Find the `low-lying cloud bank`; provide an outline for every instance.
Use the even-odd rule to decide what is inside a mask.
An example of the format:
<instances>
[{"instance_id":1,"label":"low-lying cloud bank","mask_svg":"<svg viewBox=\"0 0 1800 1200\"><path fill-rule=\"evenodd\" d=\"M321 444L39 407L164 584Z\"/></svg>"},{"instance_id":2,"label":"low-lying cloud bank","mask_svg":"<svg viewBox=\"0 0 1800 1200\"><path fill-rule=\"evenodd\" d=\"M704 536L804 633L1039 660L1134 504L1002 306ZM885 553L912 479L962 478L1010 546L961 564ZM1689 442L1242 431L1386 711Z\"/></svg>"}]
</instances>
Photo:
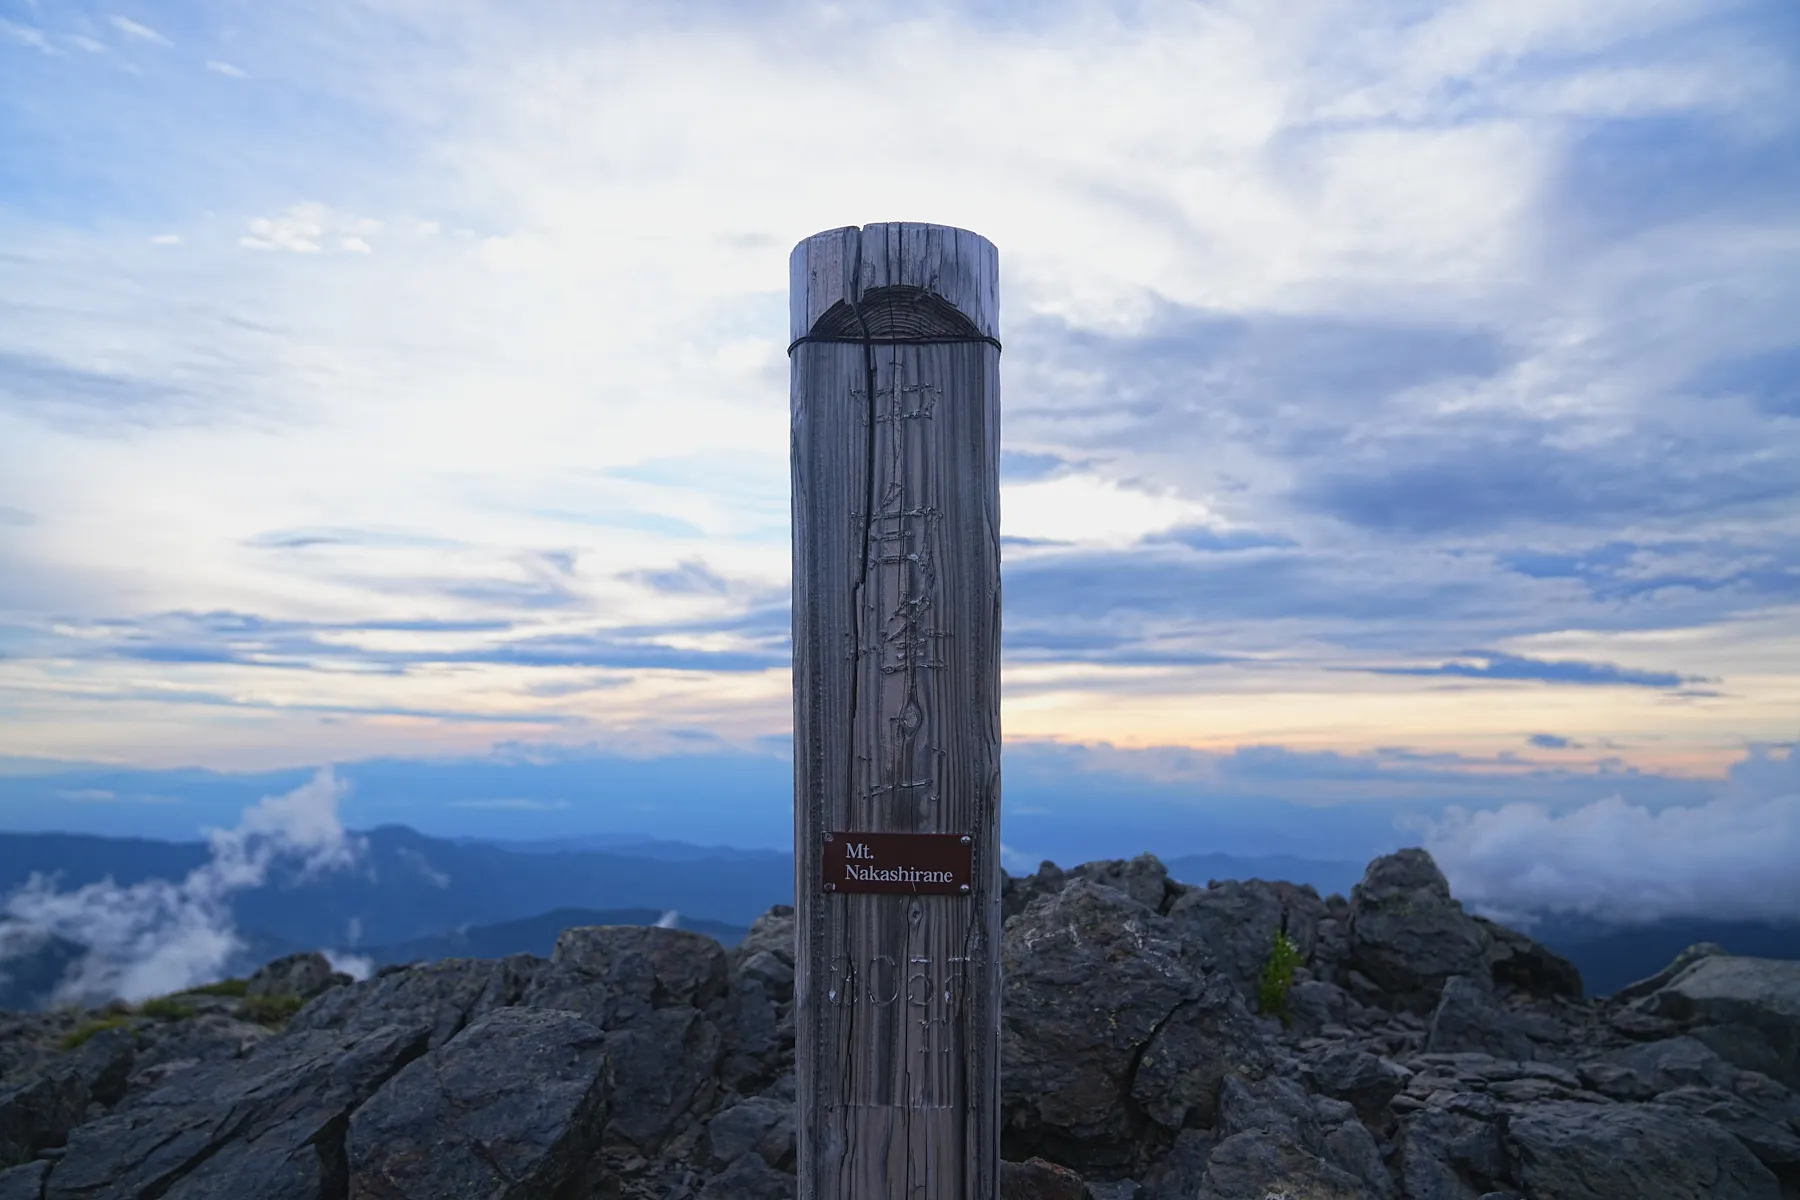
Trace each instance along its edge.
<instances>
[{"instance_id":1,"label":"low-lying cloud bank","mask_svg":"<svg viewBox=\"0 0 1800 1200\"><path fill-rule=\"evenodd\" d=\"M235 829L208 831L211 858L180 881L153 879L122 887L109 879L66 892L58 890L56 878L36 874L0 906L0 969L56 939L87 947L51 997L56 1002L93 1002L119 998L136 1001L215 980L242 946L228 901L232 894L264 886L277 863L293 862L306 874L353 866L362 852L361 841L347 834L338 818L338 804L349 789L327 766L306 783L282 796L267 796L245 811Z\"/></svg>"},{"instance_id":2,"label":"low-lying cloud bank","mask_svg":"<svg viewBox=\"0 0 1800 1200\"><path fill-rule=\"evenodd\" d=\"M1638 923L1676 917L1800 921L1800 749L1790 747L1783 753L1757 747L1736 767L1718 795L1706 803L1652 807L1613 795L1578 807L1558 810L1540 803L1520 802L1477 811L1453 807L1439 820L1419 822L1423 842L1446 873L1456 894L1475 910L1520 926L1546 914L1576 914L1619 923Z\"/></svg>"}]
</instances>

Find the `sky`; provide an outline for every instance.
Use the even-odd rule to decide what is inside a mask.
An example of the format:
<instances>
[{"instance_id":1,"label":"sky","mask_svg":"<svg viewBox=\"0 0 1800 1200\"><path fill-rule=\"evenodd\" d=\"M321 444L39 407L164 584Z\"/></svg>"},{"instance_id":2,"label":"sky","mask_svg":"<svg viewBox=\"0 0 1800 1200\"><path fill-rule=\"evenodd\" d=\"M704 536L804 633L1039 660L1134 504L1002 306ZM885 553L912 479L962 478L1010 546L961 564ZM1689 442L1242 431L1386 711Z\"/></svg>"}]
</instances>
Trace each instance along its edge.
<instances>
[{"instance_id":1,"label":"sky","mask_svg":"<svg viewBox=\"0 0 1800 1200\"><path fill-rule=\"evenodd\" d=\"M348 814L454 833L650 829L764 842L784 835L789 733L786 255L816 230L894 219L960 225L1001 251L1007 835L1018 854L1150 838L1355 854L1420 837L1472 883L1519 886L1508 846L1575 845L1565 876L1632 838L1729 874L1733 850L1691 845L1731 805L1745 843L1800 848L1800 10L1782 0L1383 3L479 3L369 0L292 5L0 1L0 826L195 835L337 763ZM450 766L494 783L478 796L439 786Z\"/></svg>"}]
</instances>

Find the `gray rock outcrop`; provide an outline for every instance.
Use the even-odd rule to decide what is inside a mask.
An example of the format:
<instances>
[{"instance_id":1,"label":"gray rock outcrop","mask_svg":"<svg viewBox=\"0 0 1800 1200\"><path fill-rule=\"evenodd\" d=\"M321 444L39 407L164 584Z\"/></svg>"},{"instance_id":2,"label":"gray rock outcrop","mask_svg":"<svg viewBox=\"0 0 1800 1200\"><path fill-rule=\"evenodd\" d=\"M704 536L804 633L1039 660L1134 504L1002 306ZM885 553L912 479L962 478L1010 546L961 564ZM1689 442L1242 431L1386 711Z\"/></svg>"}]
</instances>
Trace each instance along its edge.
<instances>
[{"instance_id":1,"label":"gray rock outcrop","mask_svg":"<svg viewBox=\"0 0 1800 1200\"><path fill-rule=\"evenodd\" d=\"M1800 1104L1795 1077L1800 967L1697 949L1615 998L1586 999L1574 968L1524 935L1463 912L1427 854L1412 850L1375 861L1349 899L1266 881L1179 884L1149 855L1006 880L1002 1012L1002 1196L1022 1200L1624 1200L1800 1200ZM261 971L248 998L193 993L142 1009L0 1015L0 1200L459 1200L790 1200L795 1195L794 912L777 907L731 951L690 932L637 927L569 929L550 956L423 963L348 983L316 955L285 959ZM1279 931L1301 952L1282 1018L1255 1011L1263 966ZM284 1025L258 996L312 996Z\"/></svg>"}]
</instances>

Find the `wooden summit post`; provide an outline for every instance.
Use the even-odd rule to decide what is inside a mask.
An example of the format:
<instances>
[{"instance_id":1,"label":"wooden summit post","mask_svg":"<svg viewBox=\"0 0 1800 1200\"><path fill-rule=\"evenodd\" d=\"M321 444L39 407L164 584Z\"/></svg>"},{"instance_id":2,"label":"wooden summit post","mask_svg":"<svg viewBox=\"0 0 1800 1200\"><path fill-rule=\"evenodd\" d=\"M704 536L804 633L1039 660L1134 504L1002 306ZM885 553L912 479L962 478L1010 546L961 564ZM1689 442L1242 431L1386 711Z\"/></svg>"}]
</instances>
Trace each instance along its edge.
<instances>
[{"instance_id":1,"label":"wooden summit post","mask_svg":"<svg viewBox=\"0 0 1800 1200\"><path fill-rule=\"evenodd\" d=\"M997 1194L999 1115L1000 802L997 250L967 230L904 222L821 232L797 245L790 259L797 958L796 992L798 1175L800 1200L992 1200Z\"/></svg>"}]
</instances>

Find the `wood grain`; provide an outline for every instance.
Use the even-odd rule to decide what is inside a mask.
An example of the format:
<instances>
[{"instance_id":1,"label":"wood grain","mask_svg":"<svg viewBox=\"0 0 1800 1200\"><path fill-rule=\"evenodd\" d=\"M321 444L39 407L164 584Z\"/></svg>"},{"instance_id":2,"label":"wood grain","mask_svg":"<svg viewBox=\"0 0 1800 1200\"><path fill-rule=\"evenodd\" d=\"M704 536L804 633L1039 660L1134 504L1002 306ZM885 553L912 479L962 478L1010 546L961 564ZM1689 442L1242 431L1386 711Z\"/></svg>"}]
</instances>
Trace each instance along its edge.
<instances>
[{"instance_id":1,"label":"wood grain","mask_svg":"<svg viewBox=\"0 0 1800 1200\"><path fill-rule=\"evenodd\" d=\"M989 1200L998 1193L1000 621L998 348L978 341L929 344L801 343L791 366L799 1192L802 1200ZM799 244L791 257L791 335L997 336L998 261L993 244L967 231L923 224L881 224L826 231ZM820 881L822 837L831 831L969 833L975 852L972 890L967 896L827 895Z\"/></svg>"}]
</instances>

